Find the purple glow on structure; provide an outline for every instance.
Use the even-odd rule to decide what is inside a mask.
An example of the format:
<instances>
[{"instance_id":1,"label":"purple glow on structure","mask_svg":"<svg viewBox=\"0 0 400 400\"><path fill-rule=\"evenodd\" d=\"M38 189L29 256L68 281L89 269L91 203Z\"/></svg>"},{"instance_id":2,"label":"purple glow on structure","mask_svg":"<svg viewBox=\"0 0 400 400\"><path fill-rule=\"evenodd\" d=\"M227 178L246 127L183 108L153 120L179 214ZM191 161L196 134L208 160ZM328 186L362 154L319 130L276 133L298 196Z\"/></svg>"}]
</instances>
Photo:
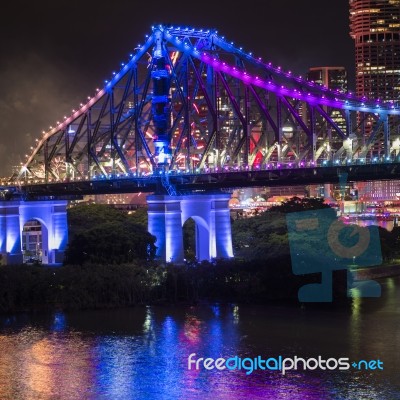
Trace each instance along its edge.
<instances>
[{"instance_id":1,"label":"purple glow on structure","mask_svg":"<svg viewBox=\"0 0 400 400\"><path fill-rule=\"evenodd\" d=\"M344 102L335 97L335 100L326 99L310 93L305 96L294 89L292 90L282 85L278 86L270 81L265 81L242 71L238 71L235 66L230 68L226 64L212 58L206 53L202 53L201 60L207 64L212 65L216 69L227 73L239 79L255 85L277 93L287 94L290 92L296 98L300 100L304 100L312 104L321 104L337 108L344 108Z\"/></svg>"},{"instance_id":2,"label":"purple glow on structure","mask_svg":"<svg viewBox=\"0 0 400 400\"><path fill-rule=\"evenodd\" d=\"M283 71L280 66L274 67L271 62L262 61L261 57L257 58L250 53L234 47L232 42L230 46L223 38L216 36L217 31L209 31L216 46L231 52L258 67L257 76L247 71L243 71L220 60L213 54L194 48L192 44L178 38L178 28L169 28L160 25L151 28L155 31L161 31L164 39L172 44L179 50L198 59L211 66L217 71L223 72L241 81L246 85L251 85L284 96L290 96L294 99L304 101L312 105L318 105L351 111L361 111L365 113L378 114L384 117L388 115L400 115L400 108L392 103L387 103L380 99L369 99L364 96L360 99L350 92L346 94L337 89L331 90L314 82L310 82L299 77L293 77L291 71ZM59 123L44 134L37 144L31 155L27 157L24 168L32 162L49 139L63 130L67 129L94 106L102 98L110 92L144 55L155 42L155 32L150 35L146 35L147 39L143 45L139 45L137 53L131 57L127 63L121 63L122 68L118 71L114 72L110 82L107 82L101 90L97 89L94 97L88 97L87 103L82 105L69 116L64 117L65 121ZM306 92L289 87L293 85L299 86L299 82ZM192 28L186 28L184 32L201 32ZM287 86L281 85L279 77L284 77ZM274 76L268 82L263 76ZM19 178L24 173L21 167Z\"/></svg>"},{"instance_id":3,"label":"purple glow on structure","mask_svg":"<svg viewBox=\"0 0 400 400\"><path fill-rule=\"evenodd\" d=\"M321 102L321 98L317 93L307 101L312 104L320 104L338 108L344 108L343 101L346 99L352 99L354 104L351 105L351 109L357 110L359 107L358 100L351 94L342 93L339 91L336 93L340 95L340 99L335 99L335 101L327 99ZM265 68L269 69L280 75L288 76L292 75L290 71L286 72L282 71L280 67L274 68L271 62L267 64L262 62L260 58L255 58L249 52L246 55L248 59L252 60L257 64L259 64ZM203 52L200 59L210 65L210 57L207 53ZM306 81L300 77L298 78L293 78L295 81L299 81L312 88L313 86L310 82ZM217 37L215 40L223 45L233 48L233 42L230 46L224 40ZM255 84L258 86L263 87L271 91L279 93L276 87L266 87L261 84ZM169 39L179 46L180 42L169 33ZM328 92L334 92L319 85L317 90ZM212 64L217 70L222 70L220 65L218 65L219 61L216 61L216 65ZM393 109L389 107L385 111L393 114ZM296 96L294 97L300 100L305 100L302 96ZM240 79L244 79L235 74L230 74ZM246 81L255 79L246 76ZM196 51L192 49L192 53L194 56L198 56L198 54L193 54ZM225 72L229 71L229 67L228 66ZM283 91L288 92L288 87ZM372 109L365 111L374 112ZM232 70L236 71L235 66ZM248 82L251 83L255 82Z\"/></svg>"}]
</instances>

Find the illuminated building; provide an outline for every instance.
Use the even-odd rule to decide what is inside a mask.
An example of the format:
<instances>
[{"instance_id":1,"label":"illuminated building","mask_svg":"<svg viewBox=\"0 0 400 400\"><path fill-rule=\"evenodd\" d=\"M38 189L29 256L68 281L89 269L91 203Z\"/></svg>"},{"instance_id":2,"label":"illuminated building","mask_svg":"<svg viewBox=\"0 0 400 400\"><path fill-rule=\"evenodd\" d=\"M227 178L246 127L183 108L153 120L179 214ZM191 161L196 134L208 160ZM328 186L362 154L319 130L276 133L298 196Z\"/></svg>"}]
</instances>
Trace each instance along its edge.
<instances>
[{"instance_id":1,"label":"illuminated building","mask_svg":"<svg viewBox=\"0 0 400 400\"><path fill-rule=\"evenodd\" d=\"M398 102L400 97L400 0L350 0L350 34L355 42L356 86L356 92L357 96ZM384 181L376 182L358 183L362 189L364 200L376 200L380 201L398 198L400 181ZM377 145L372 148L374 155L380 156L382 152L382 146ZM367 125L366 133L370 133Z\"/></svg>"},{"instance_id":2,"label":"illuminated building","mask_svg":"<svg viewBox=\"0 0 400 400\"><path fill-rule=\"evenodd\" d=\"M311 81L317 84L322 85L332 90L339 90L344 93L348 91L347 74L345 67L339 66L323 66L321 67L315 67L309 68L307 75L307 80ZM310 196L312 192L318 197L322 196L328 200L332 200L334 189L331 184L326 184L322 187L310 185ZM346 132L346 121L342 113L338 110L331 110L329 113L332 119L343 132ZM318 127L318 121L316 127L317 131L322 132L324 128ZM330 140L330 145L334 144L335 140L332 136ZM341 139L337 137L336 141L341 141ZM328 111L326 106L324 111Z\"/></svg>"},{"instance_id":3,"label":"illuminated building","mask_svg":"<svg viewBox=\"0 0 400 400\"><path fill-rule=\"evenodd\" d=\"M355 42L356 84L356 93L359 97L364 96L371 98L379 98L387 101L391 100L398 101L400 94L400 0L350 0L350 34Z\"/></svg>"},{"instance_id":4,"label":"illuminated building","mask_svg":"<svg viewBox=\"0 0 400 400\"><path fill-rule=\"evenodd\" d=\"M365 201L372 201L379 202L391 200L400 200L400 180L391 180L389 181L379 181L359 182L357 183L358 191L358 196L360 200Z\"/></svg>"},{"instance_id":5,"label":"illuminated building","mask_svg":"<svg viewBox=\"0 0 400 400\"><path fill-rule=\"evenodd\" d=\"M331 89L338 89L343 92L347 92L347 73L345 68L341 66L337 67L333 66L325 66L321 67L315 67L309 68L307 75L307 79L314 82L325 86Z\"/></svg>"},{"instance_id":6,"label":"illuminated building","mask_svg":"<svg viewBox=\"0 0 400 400\"><path fill-rule=\"evenodd\" d=\"M347 72L345 68L340 66L339 67L331 66L325 66L321 67L314 67L310 68L307 74L307 80L324 86L332 90L339 90L345 93L348 91L347 78ZM334 122L344 131L346 131L346 123L345 119L338 109L329 113Z\"/></svg>"}]
</instances>

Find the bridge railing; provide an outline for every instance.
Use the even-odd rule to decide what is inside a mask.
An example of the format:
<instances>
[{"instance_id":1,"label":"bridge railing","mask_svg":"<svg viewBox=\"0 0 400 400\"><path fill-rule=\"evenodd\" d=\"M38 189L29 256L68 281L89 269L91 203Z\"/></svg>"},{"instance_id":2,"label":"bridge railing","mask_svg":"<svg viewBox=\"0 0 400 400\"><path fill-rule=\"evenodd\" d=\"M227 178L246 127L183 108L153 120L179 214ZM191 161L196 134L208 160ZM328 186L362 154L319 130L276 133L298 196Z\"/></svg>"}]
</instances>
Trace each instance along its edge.
<instances>
[{"instance_id":1,"label":"bridge railing","mask_svg":"<svg viewBox=\"0 0 400 400\"><path fill-rule=\"evenodd\" d=\"M270 162L254 165L227 165L220 167L208 167L198 168L194 170L176 169L172 169L166 172L156 171L149 171L135 172L123 174L104 174L92 176L91 178L79 177L75 179L70 178L57 180L58 179L21 179L18 181L11 181L6 178L0 179L0 185L4 187L20 185L20 186L29 185L55 184L66 182L92 182L106 180L128 180L133 179L145 182L150 178L158 177L162 177L162 183L171 190L170 184L168 178L170 176L201 175L206 175L224 173L236 173L250 171L261 171L300 170L314 168L320 168L362 166L393 164L400 164L400 155L398 156L385 157L381 156L379 157L352 159L307 161L309 160L295 161Z\"/></svg>"}]
</instances>

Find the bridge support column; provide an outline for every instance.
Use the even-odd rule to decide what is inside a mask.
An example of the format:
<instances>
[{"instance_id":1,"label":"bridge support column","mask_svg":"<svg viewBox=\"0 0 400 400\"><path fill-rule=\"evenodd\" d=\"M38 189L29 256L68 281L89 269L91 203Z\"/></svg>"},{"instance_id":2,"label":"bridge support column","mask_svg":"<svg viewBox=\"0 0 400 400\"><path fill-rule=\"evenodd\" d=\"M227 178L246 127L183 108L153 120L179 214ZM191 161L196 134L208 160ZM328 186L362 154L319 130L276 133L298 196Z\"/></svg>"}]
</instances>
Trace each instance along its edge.
<instances>
[{"instance_id":1,"label":"bridge support column","mask_svg":"<svg viewBox=\"0 0 400 400\"><path fill-rule=\"evenodd\" d=\"M218 197L213 199L211 204L212 208L211 213L211 217L214 221L215 234L216 256L218 258L229 258L233 257L232 239L231 226L230 211L228 203L231 197L230 195L221 195Z\"/></svg>"},{"instance_id":2,"label":"bridge support column","mask_svg":"<svg viewBox=\"0 0 400 400\"><path fill-rule=\"evenodd\" d=\"M0 230L1 264L5 265L14 264L22 264L23 260L21 244L21 231L19 215L19 201L4 201L0 203Z\"/></svg>"},{"instance_id":3,"label":"bridge support column","mask_svg":"<svg viewBox=\"0 0 400 400\"><path fill-rule=\"evenodd\" d=\"M42 260L43 264L47 264L62 263L68 240L67 211L66 211L67 201L53 200L55 201L43 201L21 202L20 207L20 214L21 232L26 222L30 220L36 220L41 223L42 231Z\"/></svg>"},{"instance_id":4,"label":"bridge support column","mask_svg":"<svg viewBox=\"0 0 400 400\"><path fill-rule=\"evenodd\" d=\"M67 211L66 211L67 201L33 201L29 202L17 201L4 201L0 203L0 248L3 264L22 264L23 260L22 245L22 233L24 226L28 221L35 220L39 222L41 226L42 258L42 264L58 263L62 263L68 240Z\"/></svg>"},{"instance_id":5,"label":"bridge support column","mask_svg":"<svg viewBox=\"0 0 400 400\"><path fill-rule=\"evenodd\" d=\"M206 260L210 261L214 258L233 258L230 216L228 204L230 197L229 193L209 195L166 196L158 195L148 196L147 200L149 207L148 215L149 219L148 228L150 233L156 236L157 256L165 261L179 263L183 262L184 256L182 227L187 219L192 218L195 222L196 256L198 261Z\"/></svg>"},{"instance_id":6,"label":"bridge support column","mask_svg":"<svg viewBox=\"0 0 400 400\"><path fill-rule=\"evenodd\" d=\"M157 246L156 256L164 261L169 262L182 263L184 258L182 226L181 221L181 213L180 200L178 196L155 195L147 196L148 210L148 231L157 238L155 245Z\"/></svg>"}]
</instances>

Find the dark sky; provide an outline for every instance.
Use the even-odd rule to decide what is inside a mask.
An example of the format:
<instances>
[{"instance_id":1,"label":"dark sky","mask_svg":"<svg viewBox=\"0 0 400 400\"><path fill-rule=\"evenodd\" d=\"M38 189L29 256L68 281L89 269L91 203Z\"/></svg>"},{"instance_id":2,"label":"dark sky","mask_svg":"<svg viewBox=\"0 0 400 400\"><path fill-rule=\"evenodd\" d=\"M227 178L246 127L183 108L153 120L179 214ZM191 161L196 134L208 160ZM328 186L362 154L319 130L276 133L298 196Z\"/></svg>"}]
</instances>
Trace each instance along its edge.
<instances>
[{"instance_id":1,"label":"dark sky","mask_svg":"<svg viewBox=\"0 0 400 400\"><path fill-rule=\"evenodd\" d=\"M348 69L350 89L354 86L354 46L349 34L349 0L249 0L240 2L212 0L186 1L158 1L115 0L106 2L95 0L59 0L55 1L41 0L31 1L11 0L2 11L0 21L0 176L10 175L12 166L19 165L40 133L75 108L112 76L112 71L118 70L121 62L127 61L129 53L151 32L151 25L158 23L168 23L199 28L217 28L220 35L253 54L293 72L304 75L309 67L325 65L343 65Z\"/></svg>"}]
</instances>

